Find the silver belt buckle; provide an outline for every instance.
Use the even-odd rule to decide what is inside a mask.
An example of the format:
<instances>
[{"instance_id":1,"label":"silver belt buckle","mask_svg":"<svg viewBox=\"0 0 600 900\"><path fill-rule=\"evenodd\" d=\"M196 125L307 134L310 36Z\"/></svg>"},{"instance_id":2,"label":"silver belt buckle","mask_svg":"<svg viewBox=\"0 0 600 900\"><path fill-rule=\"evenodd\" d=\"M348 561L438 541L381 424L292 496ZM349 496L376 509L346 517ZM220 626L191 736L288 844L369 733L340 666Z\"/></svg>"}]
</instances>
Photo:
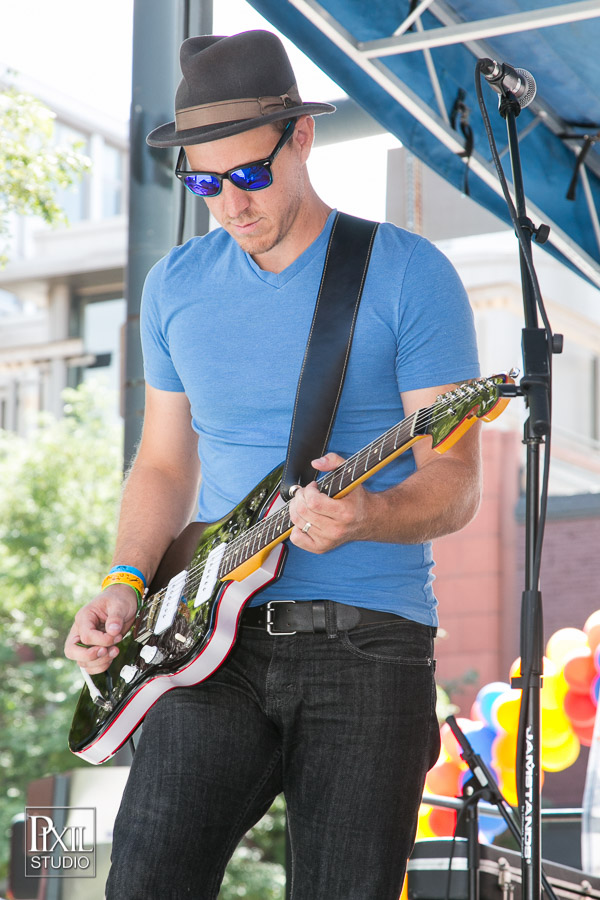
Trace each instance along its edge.
<instances>
[{"instance_id":1,"label":"silver belt buckle","mask_svg":"<svg viewBox=\"0 0 600 900\"><path fill-rule=\"evenodd\" d=\"M297 601L284 601L269 601L266 605L266 629L269 634L273 636L282 635L294 635L298 632L294 631L287 632L281 631L273 631L274 605L281 603L294 603Z\"/></svg>"}]
</instances>

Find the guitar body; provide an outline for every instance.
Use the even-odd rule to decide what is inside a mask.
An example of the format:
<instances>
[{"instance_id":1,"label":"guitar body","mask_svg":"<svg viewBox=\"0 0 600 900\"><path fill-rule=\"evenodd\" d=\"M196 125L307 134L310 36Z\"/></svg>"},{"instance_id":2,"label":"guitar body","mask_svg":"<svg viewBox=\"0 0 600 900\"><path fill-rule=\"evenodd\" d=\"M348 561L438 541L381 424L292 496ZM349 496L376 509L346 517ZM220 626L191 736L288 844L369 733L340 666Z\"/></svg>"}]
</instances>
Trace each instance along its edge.
<instances>
[{"instance_id":1,"label":"guitar body","mask_svg":"<svg viewBox=\"0 0 600 900\"><path fill-rule=\"evenodd\" d=\"M157 699L172 688L195 685L205 680L223 663L235 642L240 615L247 602L281 574L287 550L284 543L293 527L287 503L279 495L283 464L264 478L228 515L214 524L191 523L168 549L139 610L132 628L119 645L119 654L105 673L92 676L82 670L86 684L78 702L69 737L70 750L91 763L100 763L111 757L133 733ZM510 376L499 375L464 383L436 399L435 403L410 415L315 482L320 491L335 498L344 496L419 440L431 435L433 449L443 454L479 419L490 422L502 412L509 400L500 393L500 386L513 380Z\"/></svg>"},{"instance_id":2,"label":"guitar body","mask_svg":"<svg viewBox=\"0 0 600 900\"><path fill-rule=\"evenodd\" d=\"M282 570L287 548L282 542L268 553L262 563L242 580L216 581L205 590L206 596L195 606L199 583L198 572L204 572L209 555L279 508L283 503L277 492L284 466L280 466L267 476L224 518L213 524L193 523L187 526L165 554L145 600L143 611L153 610L153 596L158 602L154 605L159 608L169 584L175 583L185 573L181 589L172 623L157 635L150 629L156 624L156 615L137 617L132 629L119 645L119 654L106 672L90 677L99 694L92 697L89 680L79 699L69 737L69 746L74 753L92 763L102 763L113 755L135 731L152 705L166 692L176 687L195 685L209 677L225 660L235 642L239 618L246 603L257 593L278 577ZM157 648L155 659L148 662L141 656L145 648ZM121 676L123 668L128 666L136 670L130 682Z\"/></svg>"}]
</instances>

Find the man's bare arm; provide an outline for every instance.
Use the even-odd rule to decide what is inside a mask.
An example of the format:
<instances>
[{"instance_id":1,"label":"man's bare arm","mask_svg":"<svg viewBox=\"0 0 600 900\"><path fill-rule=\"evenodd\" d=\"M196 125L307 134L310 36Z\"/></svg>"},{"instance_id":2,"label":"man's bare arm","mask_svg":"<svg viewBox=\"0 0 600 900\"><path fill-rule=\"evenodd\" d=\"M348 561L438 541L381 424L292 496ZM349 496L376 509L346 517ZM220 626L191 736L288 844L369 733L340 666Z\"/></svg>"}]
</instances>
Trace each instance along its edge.
<instances>
[{"instance_id":1,"label":"man's bare arm","mask_svg":"<svg viewBox=\"0 0 600 900\"><path fill-rule=\"evenodd\" d=\"M113 565L124 564L138 568L150 582L166 549L190 520L195 506L200 475L200 466L197 453L197 439L191 426L189 402L184 394L162 391L147 387L144 427L140 446L124 488ZM78 612L65 646L66 655L82 664L91 672L104 671L118 652L116 646L131 626L137 607L135 592L127 585L115 584L100 593ZM79 644L90 645L87 649Z\"/></svg>"},{"instance_id":2,"label":"man's bare arm","mask_svg":"<svg viewBox=\"0 0 600 900\"><path fill-rule=\"evenodd\" d=\"M296 545L312 552L323 553L343 543L356 540L401 543L420 543L461 529L474 517L480 502L481 480L479 422L442 456L434 451L428 438L418 441L413 447L417 470L401 484L381 492L370 491L361 485L344 497L336 500L321 494L313 484L296 493L291 506L291 517L295 526L290 539ZM452 384L433 388L405 393L402 398L406 416L434 402L437 395L452 389ZM323 471L331 470L343 461L331 452L321 460L315 461L315 467ZM301 531L307 522L312 523L308 533Z\"/></svg>"}]
</instances>

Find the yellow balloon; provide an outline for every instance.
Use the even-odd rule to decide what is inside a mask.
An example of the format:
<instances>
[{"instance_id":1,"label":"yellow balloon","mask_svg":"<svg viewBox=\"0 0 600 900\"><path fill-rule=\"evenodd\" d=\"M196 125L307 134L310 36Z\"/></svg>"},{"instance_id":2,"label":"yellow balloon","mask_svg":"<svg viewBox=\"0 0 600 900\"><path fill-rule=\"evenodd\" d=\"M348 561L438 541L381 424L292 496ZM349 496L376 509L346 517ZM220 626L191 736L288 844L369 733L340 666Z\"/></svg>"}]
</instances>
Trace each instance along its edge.
<instances>
[{"instance_id":1,"label":"yellow balloon","mask_svg":"<svg viewBox=\"0 0 600 900\"><path fill-rule=\"evenodd\" d=\"M418 819L418 825L415 840L421 840L426 838L430 838L435 836L429 825L429 818L433 808L422 804L420 808Z\"/></svg>"},{"instance_id":2,"label":"yellow balloon","mask_svg":"<svg viewBox=\"0 0 600 900\"><path fill-rule=\"evenodd\" d=\"M571 733L563 743L554 747L541 747L541 764L543 769L552 772L557 772L562 771L570 766L575 762L579 755L580 749L580 741L574 733Z\"/></svg>"},{"instance_id":3,"label":"yellow balloon","mask_svg":"<svg viewBox=\"0 0 600 900\"><path fill-rule=\"evenodd\" d=\"M562 707L555 709L548 709L542 708L542 717L541 746L548 748L559 747L565 743L573 731L570 721Z\"/></svg>"},{"instance_id":4,"label":"yellow balloon","mask_svg":"<svg viewBox=\"0 0 600 900\"><path fill-rule=\"evenodd\" d=\"M492 719L497 722L499 727L505 731L512 733L517 731L522 691L518 690L511 690L503 693L495 700L492 706Z\"/></svg>"}]
</instances>

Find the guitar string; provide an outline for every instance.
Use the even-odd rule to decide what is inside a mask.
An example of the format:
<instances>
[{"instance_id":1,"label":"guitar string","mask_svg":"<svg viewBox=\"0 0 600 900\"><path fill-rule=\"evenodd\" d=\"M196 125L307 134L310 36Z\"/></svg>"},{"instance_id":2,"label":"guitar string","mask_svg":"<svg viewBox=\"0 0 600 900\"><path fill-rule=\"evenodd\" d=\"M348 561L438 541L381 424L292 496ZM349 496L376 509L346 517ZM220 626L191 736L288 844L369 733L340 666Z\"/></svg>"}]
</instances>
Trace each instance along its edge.
<instances>
[{"instance_id":1,"label":"guitar string","mask_svg":"<svg viewBox=\"0 0 600 900\"><path fill-rule=\"evenodd\" d=\"M428 418L433 425L446 416L446 409L451 407L452 403L468 397L467 389L469 393L477 392L483 397L482 388L496 383L483 378L480 382L473 382L446 395L443 400L419 410L407 417L352 456L335 470L324 474L322 478L317 480L317 485L322 485L330 479L329 489L339 475L343 478L351 462L355 470L359 462L367 461L376 446L381 442L380 456L382 454L387 440L396 433L396 441L400 432L413 418L415 427L419 424L424 424ZM242 535L227 543L223 556L235 556L243 547L256 542L257 538L262 538L265 532L272 530L273 534L263 547L254 548L251 554L246 559L250 558L286 531L292 525L291 521L286 521L290 502L273 514L258 522ZM206 558L187 572L184 587L185 593L193 593L199 586L208 560ZM147 600L143 607L147 620L156 603L167 591L167 586ZM277 535L274 526L277 522L277 529L282 528ZM382 460L386 459L394 450L393 448ZM462 391L462 395L457 395L457 390Z\"/></svg>"},{"instance_id":2,"label":"guitar string","mask_svg":"<svg viewBox=\"0 0 600 900\"><path fill-rule=\"evenodd\" d=\"M482 389L489 386L490 379L482 379L455 390L430 406L418 410L390 428L365 447L355 453L336 469L323 475L316 483L321 486L330 479L332 486L337 477L344 478L349 468L356 469L359 463L366 463L377 445L381 443L380 455L382 454L386 443L395 433L398 440L400 430L413 420L414 427L428 423L434 425L446 416L447 410L452 407L452 403L468 398L474 391L480 394L479 400L484 399ZM244 547L264 536L266 532L273 530L273 535L263 547L259 546L253 550L247 560L273 541L289 528L292 523L285 521L289 510L289 501L273 514L261 520L241 535L228 542L223 556L233 557ZM183 590L192 593L196 591L200 584L208 559L205 559L188 570ZM167 591L169 585L153 594L141 607L149 617L155 604ZM381 460L382 462L398 448L393 447ZM455 394L457 390L463 392L462 396ZM275 532L282 526L281 532Z\"/></svg>"}]
</instances>

